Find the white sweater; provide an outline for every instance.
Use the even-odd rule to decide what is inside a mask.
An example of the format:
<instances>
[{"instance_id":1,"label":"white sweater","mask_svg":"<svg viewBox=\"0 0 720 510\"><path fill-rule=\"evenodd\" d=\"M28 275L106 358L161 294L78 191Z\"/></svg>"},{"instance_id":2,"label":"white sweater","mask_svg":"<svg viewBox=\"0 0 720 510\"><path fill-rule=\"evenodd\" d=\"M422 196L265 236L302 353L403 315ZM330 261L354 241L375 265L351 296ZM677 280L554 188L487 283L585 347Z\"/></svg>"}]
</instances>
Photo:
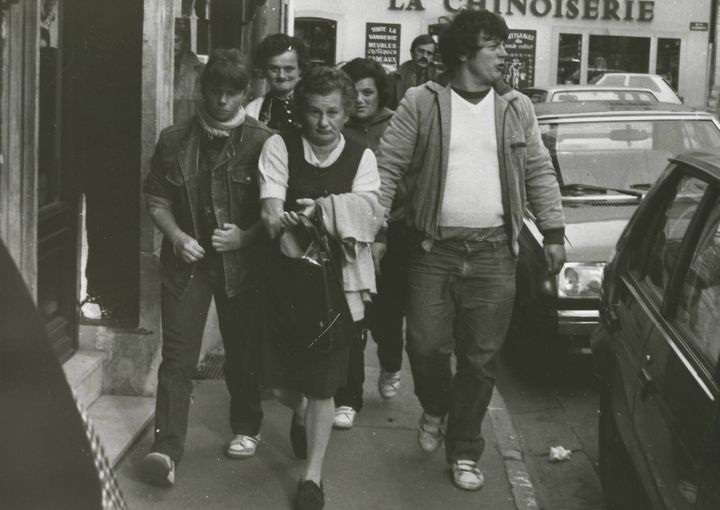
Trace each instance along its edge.
<instances>
[{"instance_id":1,"label":"white sweater","mask_svg":"<svg viewBox=\"0 0 720 510\"><path fill-rule=\"evenodd\" d=\"M440 211L439 226L479 228L497 227L504 224L503 216L502 195L497 152L497 143L494 113L494 93L489 93L476 105L465 100L452 90L451 129L449 155L446 182Z\"/></svg>"}]
</instances>

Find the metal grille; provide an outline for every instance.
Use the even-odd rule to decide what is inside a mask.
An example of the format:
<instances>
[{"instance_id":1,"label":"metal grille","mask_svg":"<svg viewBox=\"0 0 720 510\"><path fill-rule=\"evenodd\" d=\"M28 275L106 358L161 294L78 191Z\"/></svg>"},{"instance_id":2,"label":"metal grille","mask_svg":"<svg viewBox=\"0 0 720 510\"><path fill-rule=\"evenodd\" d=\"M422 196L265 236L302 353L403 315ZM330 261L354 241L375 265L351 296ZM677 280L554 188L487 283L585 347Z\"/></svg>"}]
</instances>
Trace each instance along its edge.
<instances>
[{"instance_id":1,"label":"metal grille","mask_svg":"<svg viewBox=\"0 0 720 510\"><path fill-rule=\"evenodd\" d=\"M223 366L225 361L225 353L209 353L204 358L197 368L193 378L197 380L220 379L224 378Z\"/></svg>"}]
</instances>

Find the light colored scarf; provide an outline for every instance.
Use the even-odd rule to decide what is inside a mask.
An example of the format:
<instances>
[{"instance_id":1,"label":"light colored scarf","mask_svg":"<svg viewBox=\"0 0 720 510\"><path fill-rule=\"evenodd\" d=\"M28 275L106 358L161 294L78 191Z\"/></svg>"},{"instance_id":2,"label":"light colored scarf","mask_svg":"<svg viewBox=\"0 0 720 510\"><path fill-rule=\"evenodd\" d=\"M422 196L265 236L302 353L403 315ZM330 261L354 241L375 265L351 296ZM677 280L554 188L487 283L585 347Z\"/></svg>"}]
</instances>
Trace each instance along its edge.
<instances>
[{"instance_id":1,"label":"light colored scarf","mask_svg":"<svg viewBox=\"0 0 720 510\"><path fill-rule=\"evenodd\" d=\"M245 109L241 106L235 116L227 121L222 122L215 119L208 112L204 104L203 104L198 107L198 120L203 130L211 137L229 137L232 130L244 123L246 114Z\"/></svg>"}]
</instances>

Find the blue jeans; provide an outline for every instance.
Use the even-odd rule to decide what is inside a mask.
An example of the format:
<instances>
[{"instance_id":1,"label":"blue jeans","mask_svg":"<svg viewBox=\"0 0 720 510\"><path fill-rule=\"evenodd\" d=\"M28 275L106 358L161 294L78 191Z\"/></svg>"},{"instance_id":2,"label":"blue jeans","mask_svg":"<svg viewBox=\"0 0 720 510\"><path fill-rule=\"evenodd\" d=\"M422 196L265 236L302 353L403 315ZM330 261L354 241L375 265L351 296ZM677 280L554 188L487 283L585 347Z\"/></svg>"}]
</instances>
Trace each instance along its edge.
<instances>
[{"instance_id":1,"label":"blue jeans","mask_svg":"<svg viewBox=\"0 0 720 510\"><path fill-rule=\"evenodd\" d=\"M449 463L458 460L479 460L484 448L481 426L494 387L497 357L509 327L515 294L515 275L516 261L507 240L467 240L456 239L436 242L429 253L418 246L411 251L408 265L407 350L415 385L415 391L425 412L434 416L448 416L446 439L446 456ZM454 351L456 358L456 374L452 374L451 357Z\"/></svg>"}]
</instances>

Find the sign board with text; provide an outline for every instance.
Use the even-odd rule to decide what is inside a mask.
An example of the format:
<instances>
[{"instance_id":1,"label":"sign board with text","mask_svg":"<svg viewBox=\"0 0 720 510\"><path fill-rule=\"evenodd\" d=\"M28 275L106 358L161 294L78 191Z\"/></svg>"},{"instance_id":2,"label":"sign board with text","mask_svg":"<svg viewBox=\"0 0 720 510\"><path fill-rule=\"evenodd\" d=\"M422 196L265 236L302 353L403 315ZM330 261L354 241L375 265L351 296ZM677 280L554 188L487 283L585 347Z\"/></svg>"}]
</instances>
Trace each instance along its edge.
<instances>
[{"instance_id":1,"label":"sign board with text","mask_svg":"<svg viewBox=\"0 0 720 510\"><path fill-rule=\"evenodd\" d=\"M509 36L504 46L508 54L505 60L504 78L509 85L515 89L519 89L534 86L535 60L537 33L535 30L510 30Z\"/></svg>"},{"instance_id":2,"label":"sign board with text","mask_svg":"<svg viewBox=\"0 0 720 510\"><path fill-rule=\"evenodd\" d=\"M709 23L707 22L690 22L690 26L689 27L690 31L708 31L709 29Z\"/></svg>"},{"instance_id":3,"label":"sign board with text","mask_svg":"<svg viewBox=\"0 0 720 510\"><path fill-rule=\"evenodd\" d=\"M399 66L400 60L400 38L401 24L375 23L366 23L366 45L365 56L382 64L386 64L395 67Z\"/></svg>"}]
</instances>

